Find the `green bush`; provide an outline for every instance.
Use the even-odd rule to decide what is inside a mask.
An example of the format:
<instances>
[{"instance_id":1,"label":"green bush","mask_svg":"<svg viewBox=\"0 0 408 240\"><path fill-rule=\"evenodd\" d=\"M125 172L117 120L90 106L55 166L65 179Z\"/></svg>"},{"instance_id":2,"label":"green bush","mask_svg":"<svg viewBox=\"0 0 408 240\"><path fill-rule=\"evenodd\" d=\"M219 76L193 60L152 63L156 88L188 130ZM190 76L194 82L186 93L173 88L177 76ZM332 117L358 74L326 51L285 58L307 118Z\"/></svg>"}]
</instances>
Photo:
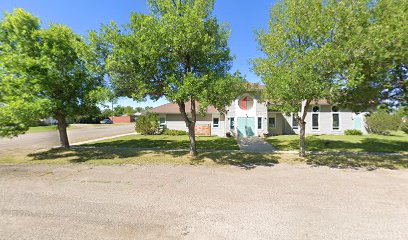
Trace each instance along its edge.
<instances>
[{"instance_id":1,"label":"green bush","mask_svg":"<svg viewBox=\"0 0 408 240\"><path fill-rule=\"evenodd\" d=\"M402 122L401 129L404 133L408 134L408 121L403 123Z\"/></svg>"},{"instance_id":2,"label":"green bush","mask_svg":"<svg viewBox=\"0 0 408 240\"><path fill-rule=\"evenodd\" d=\"M398 115L394 114L391 114L384 111L377 111L379 112L372 113L370 116L366 117L366 121L368 128L369 132L374 133L386 135L391 131L395 131L399 129L401 124L401 119Z\"/></svg>"},{"instance_id":3,"label":"green bush","mask_svg":"<svg viewBox=\"0 0 408 240\"><path fill-rule=\"evenodd\" d=\"M181 130L165 129L162 134L165 135L175 136L188 135L188 132Z\"/></svg>"},{"instance_id":4,"label":"green bush","mask_svg":"<svg viewBox=\"0 0 408 240\"><path fill-rule=\"evenodd\" d=\"M349 130L345 130L344 133L346 135L363 135L362 131L355 129L347 129Z\"/></svg>"},{"instance_id":5,"label":"green bush","mask_svg":"<svg viewBox=\"0 0 408 240\"><path fill-rule=\"evenodd\" d=\"M160 133L159 116L158 114L148 112L145 115L139 116L136 122L135 127L136 132L137 132L143 135L156 135Z\"/></svg>"}]
</instances>

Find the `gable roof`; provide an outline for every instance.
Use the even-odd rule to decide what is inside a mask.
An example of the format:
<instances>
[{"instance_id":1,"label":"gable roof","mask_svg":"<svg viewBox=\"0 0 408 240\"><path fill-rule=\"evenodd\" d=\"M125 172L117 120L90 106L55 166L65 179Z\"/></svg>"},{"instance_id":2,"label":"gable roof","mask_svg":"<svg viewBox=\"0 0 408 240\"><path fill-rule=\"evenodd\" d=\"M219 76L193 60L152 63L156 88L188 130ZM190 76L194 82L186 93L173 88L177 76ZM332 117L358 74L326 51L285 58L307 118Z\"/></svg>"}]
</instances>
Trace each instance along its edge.
<instances>
[{"instance_id":1,"label":"gable roof","mask_svg":"<svg viewBox=\"0 0 408 240\"><path fill-rule=\"evenodd\" d=\"M157 113L176 114L180 114L180 112L178 104L174 103L169 103L165 104L149 110L150 112ZM219 112L215 107L211 106L210 106L206 109L205 113L219 113ZM191 104L190 102L186 102L185 104L186 112L189 113L191 112ZM197 112L199 109L199 104L200 103L196 102L196 106Z\"/></svg>"}]
</instances>

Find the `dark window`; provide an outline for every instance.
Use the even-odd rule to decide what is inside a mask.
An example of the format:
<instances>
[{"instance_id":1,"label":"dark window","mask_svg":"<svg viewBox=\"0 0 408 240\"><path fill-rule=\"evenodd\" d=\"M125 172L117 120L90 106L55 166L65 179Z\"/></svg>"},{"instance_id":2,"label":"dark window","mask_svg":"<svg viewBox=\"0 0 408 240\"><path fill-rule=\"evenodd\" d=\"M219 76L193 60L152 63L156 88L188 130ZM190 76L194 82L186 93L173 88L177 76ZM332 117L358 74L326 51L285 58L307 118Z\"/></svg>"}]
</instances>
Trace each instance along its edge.
<instances>
[{"instance_id":1,"label":"dark window","mask_svg":"<svg viewBox=\"0 0 408 240\"><path fill-rule=\"evenodd\" d=\"M269 128L276 128L276 121L275 117L271 117L270 119L269 117Z\"/></svg>"},{"instance_id":2,"label":"dark window","mask_svg":"<svg viewBox=\"0 0 408 240\"><path fill-rule=\"evenodd\" d=\"M333 113L332 116L332 126L333 130L339 130L340 126L339 114L337 113Z\"/></svg>"},{"instance_id":3,"label":"dark window","mask_svg":"<svg viewBox=\"0 0 408 240\"><path fill-rule=\"evenodd\" d=\"M314 111L312 112L320 112L320 108L318 106L314 106L312 110Z\"/></svg>"},{"instance_id":4,"label":"dark window","mask_svg":"<svg viewBox=\"0 0 408 240\"><path fill-rule=\"evenodd\" d=\"M339 112L339 108L337 106L333 106L332 108L332 112Z\"/></svg>"},{"instance_id":5,"label":"dark window","mask_svg":"<svg viewBox=\"0 0 408 240\"><path fill-rule=\"evenodd\" d=\"M166 125L166 118L164 117L160 117L160 126L162 127Z\"/></svg>"},{"instance_id":6,"label":"dark window","mask_svg":"<svg viewBox=\"0 0 408 240\"><path fill-rule=\"evenodd\" d=\"M234 129L235 125L235 119L234 118L230 118L230 129Z\"/></svg>"},{"instance_id":7,"label":"dark window","mask_svg":"<svg viewBox=\"0 0 408 240\"><path fill-rule=\"evenodd\" d=\"M214 128L218 128L219 126L219 118L213 118L213 126Z\"/></svg>"},{"instance_id":8,"label":"dark window","mask_svg":"<svg viewBox=\"0 0 408 240\"><path fill-rule=\"evenodd\" d=\"M312 129L317 130L319 129L319 114L312 114Z\"/></svg>"},{"instance_id":9,"label":"dark window","mask_svg":"<svg viewBox=\"0 0 408 240\"><path fill-rule=\"evenodd\" d=\"M295 118L296 117L292 116L292 128L294 129L298 129L298 123Z\"/></svg>"},{"instance_id":10,"label":"dark window","mask_svg":"<svg viewBox=\"0 0 408 240\"><path fill-rule=\"evenodd\" d=\"M258 129L262 129L262 118L260 117L258 117Z\"/></svg>"}]
</instances>

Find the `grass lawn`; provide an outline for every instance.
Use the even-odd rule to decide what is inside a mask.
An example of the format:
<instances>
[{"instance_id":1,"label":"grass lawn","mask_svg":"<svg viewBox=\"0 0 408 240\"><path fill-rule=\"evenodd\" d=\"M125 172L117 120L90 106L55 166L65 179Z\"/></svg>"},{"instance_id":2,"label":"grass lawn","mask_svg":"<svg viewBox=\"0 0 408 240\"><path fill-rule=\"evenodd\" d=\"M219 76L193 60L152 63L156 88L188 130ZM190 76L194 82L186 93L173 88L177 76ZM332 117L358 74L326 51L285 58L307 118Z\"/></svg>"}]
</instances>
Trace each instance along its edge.
<instances>
[{"instance_id":1,"label":"grass lawn","mask_svg":"<svg viewBox=\"0 0 408 240\"><path fill-rule=\"evenodd\" d=\"M189 140L188 136L175 136L155 135L151 136L141 135L132 135L130 136L122 137L98 142L85 145L83 146L106 147L111 147L134 148L149 148L172 149L189 149ZM208 137L204 136L196 137L197 145L197 149L216 150L240 150L234 138Z\"/></svg>"},{"instance_id":2,"label":"grass lawn","mask_svg":"<svg viewBox=\"0 0 408 240\"><path fill-rule=\"evenodd\" d=\"M309 151L348 152L373 152L396 153L408 153L408 135L401 132L396 132L391 135L387 136L371 134L371 135L356 136L346 135L311 135L306 137L306 149ZM287 136L276 136L265 139L266 141L273 145L277 150L297 150L299 145L299 136L295 135L291 135Z\"/></svg>"},{"instance_id":3,"label":"grass lawn","mask_svg":"<svg viewBox=\"0 0 408 240\"><path fill-rule=\"evenodd\" d=\"M53 125L49 125L51 126L44 126L30 127L28 131L26 132L29 133L46 132L53 131L57 131L57 126Z\"/></svg>"},{"instance_id":4,"label":"grass lawn","mask_svg":"<svg viewBox=\"0 0 408 240\"><path fill-rule=\"evenodd\" d=\"M379 168L394 169L408 169L408 156L369 156L361 154L349 155L342 155L330 153L319 155L309 155L305 158L300 158L295 154L267 154L253 153L231 152L207 152L199 153L197 157L190 157L187 151L172 152L142 151L131 149L125 150L117 148L77 148L69 150L57 149L48 150L29 154L13 153L0 155L0 164L80 164L103 165L130 164L139 164L137 165L152 164L187 165L214 166L226 166L224 165L236 166L248 170L261 166L272 167L277 164L282 163L293 164L304 163L313 166L326 166L331 168L350 169L367 169L371 170Z\"/></svg>"}]
</instances>

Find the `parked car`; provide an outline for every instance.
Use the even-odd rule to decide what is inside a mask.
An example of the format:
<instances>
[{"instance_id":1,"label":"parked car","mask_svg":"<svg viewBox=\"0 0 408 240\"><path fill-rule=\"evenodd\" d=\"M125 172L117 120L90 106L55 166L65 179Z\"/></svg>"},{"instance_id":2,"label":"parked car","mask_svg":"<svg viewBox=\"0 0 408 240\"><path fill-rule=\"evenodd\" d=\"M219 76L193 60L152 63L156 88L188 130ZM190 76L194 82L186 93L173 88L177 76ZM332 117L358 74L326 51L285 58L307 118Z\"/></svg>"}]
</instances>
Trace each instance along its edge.
<instances>
[{"instance_id":1,"label":"parked car","mask_svg":"<svg viewBox=\"0 0 408 240\"><path fill-rule=\"evenodd\" d=\"M112 124L113 122L109 119L105 119L99 122L102 124Z\"/></svg>"}]
</instances>

